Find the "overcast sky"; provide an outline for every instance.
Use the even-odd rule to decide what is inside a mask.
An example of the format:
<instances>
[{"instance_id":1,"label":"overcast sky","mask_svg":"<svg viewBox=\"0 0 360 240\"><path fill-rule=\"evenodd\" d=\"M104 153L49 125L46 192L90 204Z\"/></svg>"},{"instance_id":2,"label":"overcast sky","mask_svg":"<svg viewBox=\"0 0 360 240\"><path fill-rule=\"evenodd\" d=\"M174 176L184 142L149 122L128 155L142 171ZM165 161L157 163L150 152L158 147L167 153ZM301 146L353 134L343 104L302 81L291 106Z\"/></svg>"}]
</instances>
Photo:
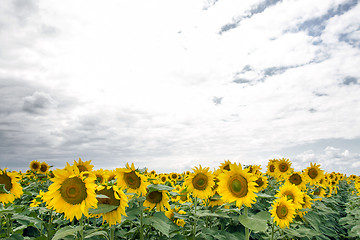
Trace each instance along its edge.
<instances>
[{"instance_id":1,"label":"overcast sky","mask_svg":"<svg viewBox=\"0 0 360 240\"><path fill-rule=\"evenodd\" d=\"M248 164L262 164L265 171L268 159L285 157L291 160L296 170L302 170L314 162L320 164L323 170L360 175L360 5L357 0L182 0L0 0L0 167L12 170L27 170L31 160L45 161L57 168L61 168L79 158L92 161L96 169L123 167L126 162L134 162L137 167L145 167L161 172L181 172L199 164L213 168L226 160Z\"/></svg>"}]
</instances>

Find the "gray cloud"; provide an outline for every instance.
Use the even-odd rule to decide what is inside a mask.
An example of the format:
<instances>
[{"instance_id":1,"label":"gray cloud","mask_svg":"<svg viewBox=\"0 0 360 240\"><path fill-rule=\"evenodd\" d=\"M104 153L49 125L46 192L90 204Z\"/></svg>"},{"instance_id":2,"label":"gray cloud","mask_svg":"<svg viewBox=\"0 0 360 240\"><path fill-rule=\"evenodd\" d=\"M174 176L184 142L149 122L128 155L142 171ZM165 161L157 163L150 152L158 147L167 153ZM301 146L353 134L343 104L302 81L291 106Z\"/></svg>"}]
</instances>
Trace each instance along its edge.
<instances>
[{"instance_id":1,"label":"gray cloud","mask_svg":"<svg viewBox=\"0 0 360 240\"><path fill-rule=\"evenodd\" d=\"M57 104L55 100L48 94L43 92L35 92L34 94L30 96L26 96L24 99L23 106L23 111L34 114L42 114L46 113L47 110L55 108Z\"/></svg>"},{"instance_id":2,"label":"gray cloud","mask_svg":"<svg viewBox=\"0 0 360 240\"><path fill-rule=\"evenodd\" d=\"M345 85L359 84L358 81L358 79L354 77L349 76L345 77L345 78L342 83Z\"/></svg>"},{"instance_id":3,"label":"gray cloud","mask_svg":"<svg viewBox=\"0 0 360 240\"><path fill-rule=\"evenodd\" d=\"M215 105L220 105L222 101L223 97L218 97L214 96L212 100L213 101Z\"/></svg>"}]
</instances>

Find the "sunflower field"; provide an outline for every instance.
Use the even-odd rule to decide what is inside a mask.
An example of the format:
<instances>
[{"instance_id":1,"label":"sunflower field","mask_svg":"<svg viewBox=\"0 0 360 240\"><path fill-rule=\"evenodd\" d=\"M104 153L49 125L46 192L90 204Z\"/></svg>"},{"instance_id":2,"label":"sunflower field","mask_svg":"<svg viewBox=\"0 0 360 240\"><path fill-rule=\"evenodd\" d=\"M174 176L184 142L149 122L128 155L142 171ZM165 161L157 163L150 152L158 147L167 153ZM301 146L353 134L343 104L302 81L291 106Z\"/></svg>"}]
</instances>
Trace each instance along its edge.
<instances>
[{"instance_id":1,"label":"sunflower field","mask_svg":"<svg viewBox=\"0 0 360 240\"><path fill-rule=\"evenodd\" d=\"M272 239L360 239L360 177L355 175L347 176L341 173L325 173L318 164L314 163L301 171L294 171L288 158L269 160L266 169L262 170L260 165L243 166L239 163L233 163L227 160L220 164L218 168L211 170L200 165L188 171L180 173L158 173L154 170L136 168L133 164L127 164L122 168L107 170L94 170L91 161L74 160L73 164L67 163L63 169L52 169L46 162L32 161L26 173L0 169L0 239L32 239L36 240L81 239L216 239Z\"/></svg>"}]
</instances>

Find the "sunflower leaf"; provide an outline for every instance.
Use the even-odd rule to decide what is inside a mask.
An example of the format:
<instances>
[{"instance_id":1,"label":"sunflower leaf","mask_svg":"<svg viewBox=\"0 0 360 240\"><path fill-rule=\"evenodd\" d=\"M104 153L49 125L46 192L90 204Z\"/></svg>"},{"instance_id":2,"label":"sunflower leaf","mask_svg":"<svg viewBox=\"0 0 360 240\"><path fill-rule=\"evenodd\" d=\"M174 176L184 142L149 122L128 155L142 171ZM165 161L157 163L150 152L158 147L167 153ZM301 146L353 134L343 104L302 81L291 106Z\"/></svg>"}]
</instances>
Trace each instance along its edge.
<instances>
[{"instance_id":1,"label":"sunflower leaf","mask_svg":"<svg viewBox=\"0 0 360 240\"><path fill-rule=\"evenodd\" d=\"M242 215L239 216L239 220L242 225L256 232L265 232L267 227L267 222L270 218L270 213L269 213L266 211L262 211L251 217Z\"/></svg>"},{"instance_id":2,"label":"sunflower leaf","mask_svg":"<svg viewBox=\"0 0 360 240\"><path fill-rule=\"evenodd\" d=\"M175 188L171 187L161 184L150 184L148 187L149 193L155 191L171 191Z\"/></svg>"},{"instance_id":3,"label":"sunflower leaf","mask_svg":"<svg viewBox=\"0 0 360 240\"><path fill-rule=\"evenodd\" d=\"M58 240L63 239L68 236L73 236L77 233L83 228L82 226L78 226L74 228L71 226L67 226L58 230L53 237L52 240Z\"/></svg>"},{"instance_id":4,"label":"sunflower leaf","mask_svg":"<svg viewBox=\"0 0 360 240\"><path fill-rule=\"evenodd\" d=\"M92 214L96 214L107 213L112 211L116 209L117 208L119 207L117 206L106 204L98 204L97 208L94 209L94 208L89 209L89 213Z\"/></svg>"},{"instance_id":5,"label":"sunflower leaf","mask_svg":"<svg viewBox=\"0 0 360 240\"><path fill-rule=\"evenodd\" d=\"M97 193L96 198L110 198L107 196L102 194L98 194Z\"/></svg>"}]
</instances>

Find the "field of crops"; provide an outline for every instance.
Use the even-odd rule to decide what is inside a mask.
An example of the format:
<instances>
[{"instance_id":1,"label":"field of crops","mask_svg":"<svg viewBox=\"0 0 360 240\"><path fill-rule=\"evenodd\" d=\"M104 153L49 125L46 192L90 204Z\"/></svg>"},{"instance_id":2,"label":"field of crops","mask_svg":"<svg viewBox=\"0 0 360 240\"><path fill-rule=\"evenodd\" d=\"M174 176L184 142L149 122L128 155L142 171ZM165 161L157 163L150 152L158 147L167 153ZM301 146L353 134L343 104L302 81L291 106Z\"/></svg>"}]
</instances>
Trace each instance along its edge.
<instances>
[{"instance_id":1,"label":"field of crops","mask_svg":"<svg viewBox=\"0 0 360 240\"><path fill-rule=\"evenodd\" d=\"M215 170L200 165L183 173L159 173L150 169L139 169L133 164L128 164L122 168L107 170L94 170L91 161L76 160L71 164L67 163L63 169L54 169L45 162L32 161L26 173L0 168L0 239L7 239L147 239L308 239L360 239L360 177L355 175L346 176L340 173L325 173L318 164L311 163L306 169L295 171L290 161L284 158L269 160L265 170L258 165L243 166L239 163L225 161Z\"/></svg>"}]
</instances>

